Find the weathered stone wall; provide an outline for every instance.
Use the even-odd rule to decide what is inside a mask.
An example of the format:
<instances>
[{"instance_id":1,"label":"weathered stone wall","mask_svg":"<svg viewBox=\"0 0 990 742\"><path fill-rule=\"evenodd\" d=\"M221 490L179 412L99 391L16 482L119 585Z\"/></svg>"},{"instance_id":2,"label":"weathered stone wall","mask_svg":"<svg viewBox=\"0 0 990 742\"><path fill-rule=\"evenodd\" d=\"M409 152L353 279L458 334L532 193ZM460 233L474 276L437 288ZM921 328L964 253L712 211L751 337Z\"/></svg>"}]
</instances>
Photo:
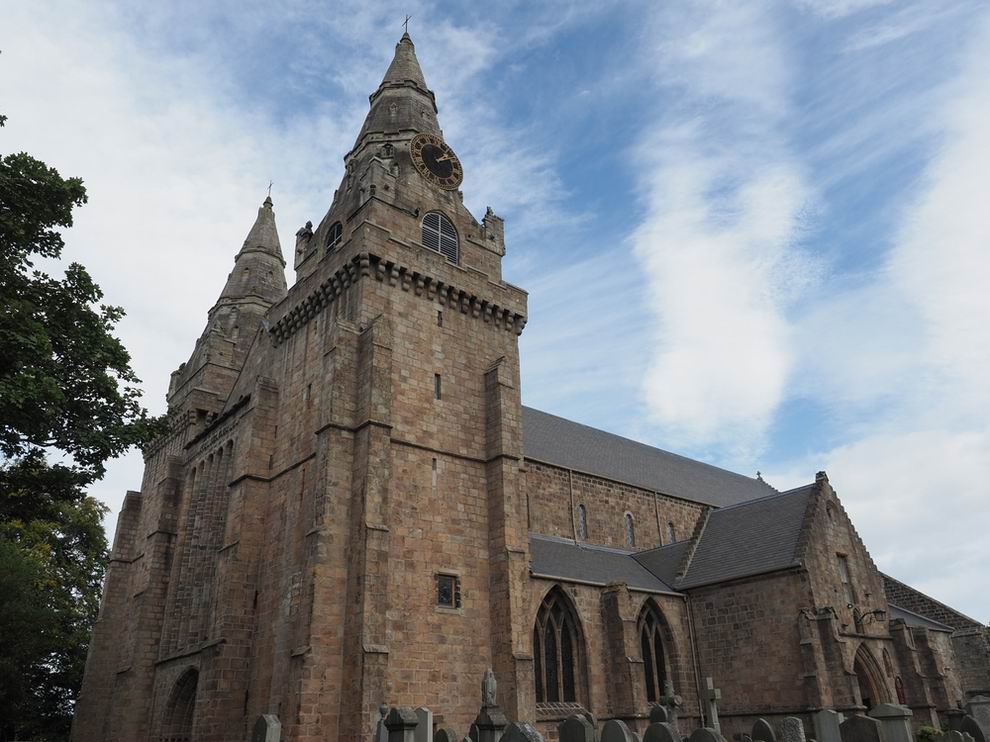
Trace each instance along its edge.
<instances>
[{"instance_id":1,"label":"weathered stone wall","mask_svg":"<svg viewBox=\"0 0 990 742\"><path fill-rule=\"evenodd\" d=\"M968 617L911 587L883 573L882 577L884 590L888 601L898 606L957 629L974 628L987 628L982 624Z\"/></svg>"}]
</instances>

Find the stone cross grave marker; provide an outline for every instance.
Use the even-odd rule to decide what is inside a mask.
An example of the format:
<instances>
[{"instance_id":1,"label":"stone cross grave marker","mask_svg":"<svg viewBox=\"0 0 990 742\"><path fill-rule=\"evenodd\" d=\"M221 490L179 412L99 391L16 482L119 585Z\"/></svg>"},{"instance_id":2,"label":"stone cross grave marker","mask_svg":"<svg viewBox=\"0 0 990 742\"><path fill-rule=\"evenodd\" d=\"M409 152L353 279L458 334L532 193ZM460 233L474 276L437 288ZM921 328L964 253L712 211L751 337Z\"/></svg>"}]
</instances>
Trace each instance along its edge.
<instances>
[{"instance_id":1,"label":"stone cross grave marker","mask_svg":"<svg viewBox=\"0 0 990 742\"><path fill-rule=\"evenodd\" d=\"M543 742L543 737L532 724L525 722L513 722L506 728L500 742Z\"/></svg>"},{"instance_id":2,"label":"stone cross grave marker","mask_svg":"<svg viewBox=\"0 0 990 742\"><path fill-rule=\"evenodd\" d=\"M714 686L713 680L710 676L705 678L705 686L704 699L709 727L720 733L720 726L718 716L718 703L721 698L721 691Z\"/></svg>"},{"instance_id":3,"label":"stone cross grave marker","mask_svg":"<svg viewBox=\"0 0 990 742\"><path fill-rule=\"evenodd\" d=\"M840 726L840 731L842 742L881 742L880 722L875 719L866 716L857 715L847 718Z\"/></svg>"},{"instance_id":4,"label":"stone cross grave marker","mask_svg":"<svg viewBox=\"0 0 990 742\"><path fill-rule=\"evenodd\" d=\"M666 710L668 718L663 720L672 725L671 726L679 736L679 731L678 718L679 710L683 705L683 700L681 696L675 693L673 683L669 680L665 680L663 688L664 694L660 699L661 706Z\"/></svg>"},{"instance_id":5,"label":"stone cross grave marker","mask_svg":"<svg viewBox=\"0 0 990 742\"><path fill-rule=\"evenodd\" d=\"M776 742L776 734L771 726L765 719L759 718L753 725L751 737L756 742Z\"/></svg>"},{"instance_id":6,"label":"stone cross grave marker","mask_svg":"<svg viewBox=\"0 0 990 742\"><path fill-rule=\"evenodd\" d=\"M602 729L601 738L601 742L639 742L638 738L628 727L624 721L613 719L606 722Z\"/></svg>"},{"instance_id":7,"label":"stone cross grave marker","mask_svg":"<svg viewBox=\"0 0 990 742\"><path fill-rule=\"evenodd\" d=\"M911 710L904 706L889 704L878 704L869 712L870 716L878 720L881 725L881 734L886 742L913 742L913 734L910 720L912 716Z\"/></svg>"},{"instance_id":8,"label":"stone cross grave marker","mask_svg":"<svg viewBox=\"0 0 990 742\"><path fill-rule=\"evenodd\" d=\"M780 723L780 742L805 742L805 733L802 721L798 718L794 717L787 717Z\"/></svg>"},{"instance_id":9,"label":"stone cross grave marker","mask_svg":"<svg viewBox=\"0 0 990 742\"><path fill-rule=\"evenodd\" d=\"M433 732L433 715L431 710L425 707L418 707L415 711L417 719L417 724L414 735L415 742L432 742Z\"/></svg>"},{"instance_id":10,"label":"stone cross grave marker","mask_svg":"<svg viewBox=\"0 0 990 742\"><path fill-rule=\"evenodd\" d=\"M582 715L571 715L558 725L558 735L560 742L596 742L596 732L595 728L587 718Z\"/></svg>"},{"instance_id":11,"label":"stone cross grave marker","mask_svg":"<svg viewBox=\"0 0 990 742\"><path fill-rule=\"evenodd\" d=\"M649 725L644 734L643 742L681 742L681 738L675 732L669 723L663 722L654 722Z\"/></svg>"},{"instance_id":12,"label":"stone cross grave marker","mask_svg":"<svg viewBox=\"0 0 990 742\"><path fill-rule=\"evenodd\" d=\"M399 708L392 708L386 718L385 723L389 733L388 742L415 742L415 732L418 722L417 714L410 707L401 707Z\"/></svg>"},{"instance_id":13,"label":"stone cross grave marker","mask_svg":"<svg viewBox=\"0 0 990 742\"><path fill-rule=\"evenodd\" d=\"M842 721L842 716L840 713L830 709L824 709L814 714L814 722L815 734L818 742L841 742L840 725Z\"/></svg>"},{"instance_id":14,"label":"stone cross grave marker","mask_svg":"<svg viewBox=\"0 0 990 742\"><path fill-rule=\"evenodd\" d=\"M262 714L257 719L254 725L251 737L251 742L279 742L281 735L281 725L277 715L271 714Z\"/></svg>"}]
</instances>

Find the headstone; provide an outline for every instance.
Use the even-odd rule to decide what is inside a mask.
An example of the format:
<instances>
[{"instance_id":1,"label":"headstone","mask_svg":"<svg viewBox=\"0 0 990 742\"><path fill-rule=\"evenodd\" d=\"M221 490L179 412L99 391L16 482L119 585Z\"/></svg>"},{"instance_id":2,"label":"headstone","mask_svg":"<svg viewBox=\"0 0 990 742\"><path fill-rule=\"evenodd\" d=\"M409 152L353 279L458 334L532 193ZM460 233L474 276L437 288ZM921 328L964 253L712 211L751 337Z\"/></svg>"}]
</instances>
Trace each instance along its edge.
<instances>
[{"instance_id":1,"label":"headstone","mask_svg":"<svg viewBox=\"0 0 990 742\"><path fill-rule=\"evenodd\" d=\"M720 733L713 729L709 728L701 728L694 730L688 740L688 742L725 742L725 740Z\"/></svg>"},{"instance_id":2,"label":"headstone","mask_svg":"<svg viewBox=\"0 0 990 742\"><path fill-rule=\"evenodd\" d=\"M654 722L649 725L644 734L643 738L643 742L680 742L680 738L669 723L663 722Z\"/></svg>"},{"instance_id":3,"label":"headstone","mask_svg":"<svg viewBox=\"0 0 990 742\"><path fill-rule=\"evenodd\" d=\"M787 717L780 723L780 742L805 742L805 731L801 719L794 717Z\"/></svg>"},{"instance_id":4,"label":"headstone","mask_svg":"<svg viewBox=\"0 0 990 742\"><path fill-rule=\"evenodd\" d=\"M840 713L830 709L824 709L814 714L814 722L815 734L818 742L841 742L840 725L842 721L842 716Z\"/></svg>"},{"instance_id":5,"label":"headstone","mask_svg":"<svg viewBox=\"0 0 990 742\"><path fill-rule=\"evenodd\" d=\"M398 707L390 710L385 720L385 725L389 733L388 742L415 742L415 732L418 722L417 714L410 707Z\"/></svg>"},{"instance_id":6,"label":"headstone","mask_svg":"<svg viewBox=\"0 0 990 742\"><path fill-rule=\"evenodd\" d=\"M742 742L753 742L752 738L749 734L743 733L738 736L739 741Z\"/></svg>"},{"instance_id":7,"label":"headstone","mask_svg":"<svg viewBox=\"0 0 990 742\"><path fill-rule=\"evenodd\" d=\"M881 725L879 721L868 716L856 715L848 718L840 724L840 733L842 742L882 742L880 729Z\"/></svg>"},{"instance_id":8,"label":"headstone","mask_svg":"<svg viewBox=\"0 0 990 742\"><path fill-rule=\"evenodd\" d=\"M582 715L572 715L558 725L558 736L560 742L596 742L596 732L595 728L587 718Z\"/></svg>"},{"instance_id":9,"label":"headstone","mask_svg":"<svg viewBox=\"0 0 990 742\"><path fill-rule=\"evenodd\" d=\"M751 737L756 742L776 742L776 734L771 726L765 719L759 718L753 725Z\"/></svg>"},{"instance_id":10,"label":"headstone","mask_svg":"<svg viewBox=\"0 0 990 742\"><path fill-rule=\"evenodd\" d=\"M639 742L637 735L634 734L622 720L613 719L606 722L602 729L600 740L603 742Z\"/></svg>"},{"instance_id":11,"label":"headstone","mask_svg":"<svg viewBox=\"0 0 990 742\"><path fill-rule=\"evenodd\" d=\"M718 716L718 703L721 698L721 693L719 689L715 688L712 677L705 677L705 683L704 700L709 727L715 731L720 733L720 726Z\"/></svg>"},{"instance_id":12,"label":"headstone","mask_svg":"<svg viewBox=\"0 0 990 742\"><path fill-rule=\"evenodd\" d=\"M281 725L277 715L271 714L262 714L257 719L254 725L251 738L251 742L279 742L281 735Z\"/></svg>"},{"instance_id":13,"label":"headstone","mask_svg":"<svg viewBox=\"0 0 990 742\"><path fill-rule=\"evenodd\" d=\"M669 723L669 714L666 707L659 705L655 705L650 707L649 717L650 723Z\"/></svg>"},{"instance_id":14,"label":"headstone","mask_svg":"<svg viewBox=\"0 0 990 742\"><path fill-rule=\"evenodd\" d=\"M949 728L972 736L975 742L987 742L987 737L978 721L971 715L960 709L950 709L946 714Z\"/></svg>"},{"instance_id":15,"label":"headstone","mask_svg":"<svg viewBox=\"0 0 990 742\"><path fill-rule=\"evenodd\" d=\"M478 742L480 738L480 733L478 728L476 724L472 723L469 728L469 731L467 737L469 739L473 742Z\"/></svg>"},{"instance_id":16,"label":"headstone","mask_svg":"<svg viewBox=\"0 0 990 742\"><path fill-rule=\"evenodd\" d=\"M910 719L913 714L907 707L898 705L886 704L879 704L869 711L869 716L881 722L881 734L885 742L914 742Z\"/></svg>"},{"instance_id":17,"label":"headstone","mask_svg":"<svg viewBox=\"0 0 990 742\"><path fill-rule=\"evenodd\" d=\"M670 724L677 734L680 736L678 720L679 710L683 704L682 697L675 692L673 684L671 680L664 680L664 695L660 698L660 703L666 710L668 718L665 721Z\"/></svg>"},{"instance_id":18,"label":"headstone","mask_svg":"<svg viewBox=\"0 0 990 742\"><path fill-rule=\"evenodd\" d=\"M414 737L415 742L432 742L433 732L433 715L431 710L425 707L418 707L415 711L417 719L417 724Z\"/></svg>"},{"instance_id":19,"label":"headstone","mask_svg":"<svg viewBox=\"0 0 990 742\"><path fill-rule=\"evenodd\" d=\"M526 722L512 722L505 730L501 738L501 742L543 742L543 738L533 725Z\"/></svg>"},{"instance_id":20,"label":"headstone","mask_svg":"<svg viewBox=\"0 0 990 742\"><path fill-rule=\"evenodd\" d=\"M980 728L984 736L984 740L990 740L990 696L984 695L976 695L967 701L966 710Z\"/></svg>"},{"instance_id":21,"label":"headstone","mask_svg":"<svg viewBox=\"0 0 990 742\"><path fill-rule=\"evenodd\" d=\"M456 735L452 730L445 728L440 728L434 733L433 742L458 742Z\"/></svg>"}]
</instances>

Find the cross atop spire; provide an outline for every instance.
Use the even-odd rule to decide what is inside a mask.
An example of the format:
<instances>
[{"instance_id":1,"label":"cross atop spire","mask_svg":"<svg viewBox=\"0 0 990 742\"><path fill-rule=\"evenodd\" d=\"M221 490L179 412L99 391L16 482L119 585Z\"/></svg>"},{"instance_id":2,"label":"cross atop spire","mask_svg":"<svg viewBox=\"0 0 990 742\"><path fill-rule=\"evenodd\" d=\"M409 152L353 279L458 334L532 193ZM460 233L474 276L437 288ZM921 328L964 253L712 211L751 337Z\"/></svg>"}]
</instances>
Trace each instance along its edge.
<instances>
[{"instance_id":1,"label":"cross atop spire","mask_svg":"<svg viewBox=\"0 0 990 742\"><path fill-rule=\"evenodd\" d=\"M404 24L403 22L404 30L404 36L408 36L408 25L409 21L411 18L411 16L407 14L405 17Z\"/></svg>"}]
</instances>

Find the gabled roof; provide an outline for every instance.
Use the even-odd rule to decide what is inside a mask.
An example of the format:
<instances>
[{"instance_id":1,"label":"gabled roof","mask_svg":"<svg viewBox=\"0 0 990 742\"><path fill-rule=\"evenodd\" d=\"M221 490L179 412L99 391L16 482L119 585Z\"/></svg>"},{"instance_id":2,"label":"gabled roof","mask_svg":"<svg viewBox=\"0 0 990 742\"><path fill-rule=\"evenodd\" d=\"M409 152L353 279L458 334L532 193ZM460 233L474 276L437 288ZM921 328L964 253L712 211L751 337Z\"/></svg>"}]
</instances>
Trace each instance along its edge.
<instances>
[{"instance_id":1,"label":"gabled roof","mask_svg":"<svg viewBox=\"0 0 990 742\"><path fill-rule=\"evenodd\" d=\"M597 585L606 585L613 582L625 582L630 588L667 593L675 592L672 588L637 562L630 551L576 542L570 539L530 534L530 545L531 571L534 576L553 579L570 580Z\"/></svg>"},{"instance_id":2,"label":"gabled roof","mask_svg":"<svg viewBox=\"0 0 990 742\"><path fill-rule=\"evenodd\" d=\"M815 485L811 484L796 489L724 508L711 511L701 533L685 574L671 583L679 590L780 570L799 565L798 546L805 515ZM638 553L633 557L660 579L670 580L672 572L678 570L687 546L672 545Z\"/></svg>"},{"instance_id":3,"label":"gabled roof","mask_svg":"<svg viewBox=\"0 0 990 742\"><path fill-rule=\"evenodd\" d=\"M522 406L524 457L625 483L664 494L701 503L723 507L773 494L775 490L761 480L744 476L528 407Z\"/></svg>"}]
</instances>

